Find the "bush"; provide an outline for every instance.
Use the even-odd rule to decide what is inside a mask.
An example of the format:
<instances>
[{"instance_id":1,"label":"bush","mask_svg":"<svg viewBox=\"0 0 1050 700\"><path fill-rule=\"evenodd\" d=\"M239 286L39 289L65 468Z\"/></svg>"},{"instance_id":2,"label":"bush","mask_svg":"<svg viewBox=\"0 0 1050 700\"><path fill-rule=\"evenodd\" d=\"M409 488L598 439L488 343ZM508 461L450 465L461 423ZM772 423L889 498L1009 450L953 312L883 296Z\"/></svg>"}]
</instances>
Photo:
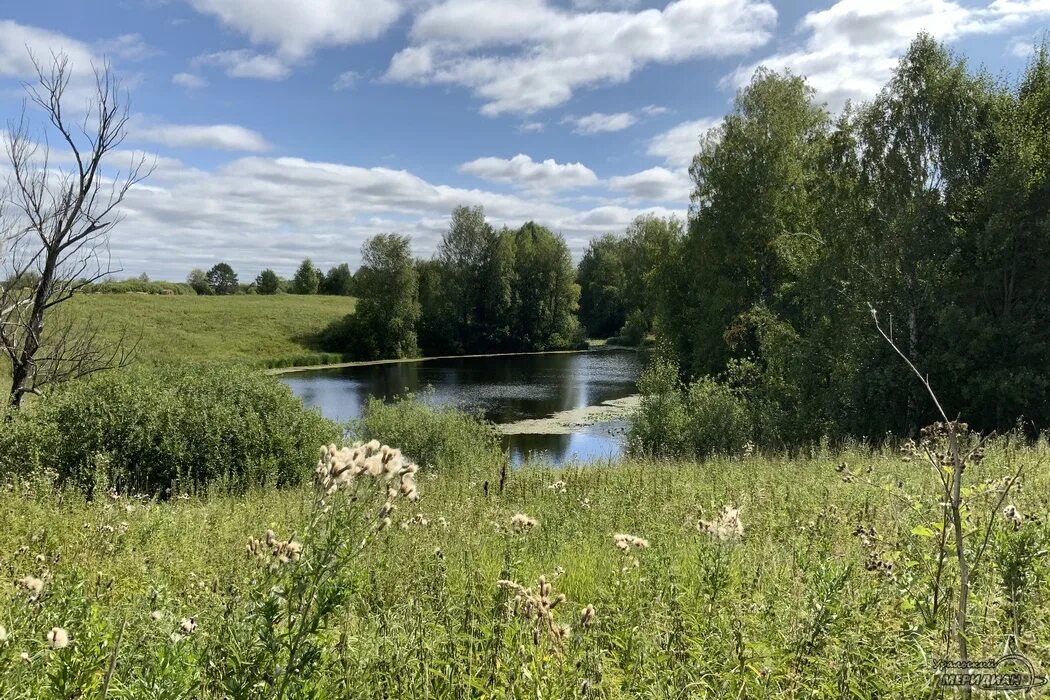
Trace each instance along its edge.
<instances>
[{"instance_id":1,"label":"bush","mask_svg":"<svg viewBox=\"0 0 1050 700\"><path fill-rule=\"evenodd\" d=\"M387 444L398 445L405 455L414 460L427 471L434 469L470 479L496 479L508 460L502 448L499 434L494 425L454 408L429 406L409 397L390 404L374 398L369 401L362 419L358 420L357 431L361 440L377 439Z\"/></svg>"},{"instance_id":2,"label":"bush","mask_svg":"<svg viewBox=\"0 0 1050 700\"><path fill-rule=\"evenodd\" d=\"M628 449L637 454L671 457L702 457L717 454L740 454L753 436L752 417L747 402L729 386L710 377L702 377L683 387L678 377L678 366L674 361L657 357L639 379L639 389L643 395L639 410L632 416Z\"/></svg>"},{"instance_id":3,"label":"bush","mask_svg":"<svg viewBox=\"0 0 1050 700\"><path fill-rule=\"evenodd\" d=\"M315 412L305 410L300 400L276 380L248 370L206 366L152 370L138 369L107 373L62 385L12 416L0 435L0 476L53 470L59 483L78 487L90 495L108 489L166 496L178 492L196 492L211 488L240 493L252 487L296 485L311 474L318 446L338 436L337 426Z\"/></svg>"}]
</instances>

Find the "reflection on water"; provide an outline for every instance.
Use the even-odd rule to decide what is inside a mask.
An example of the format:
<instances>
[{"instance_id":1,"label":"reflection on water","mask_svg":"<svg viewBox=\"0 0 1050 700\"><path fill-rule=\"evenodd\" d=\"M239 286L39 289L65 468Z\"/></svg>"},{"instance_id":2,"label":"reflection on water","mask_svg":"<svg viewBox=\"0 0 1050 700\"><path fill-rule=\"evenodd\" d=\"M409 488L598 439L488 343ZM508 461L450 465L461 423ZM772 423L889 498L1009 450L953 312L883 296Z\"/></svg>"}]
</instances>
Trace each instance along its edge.
<instances>
[{"instance_id":1,"label":"reflection on water","mask_svg":"<svg viewBox=\"0 0 1050 700\"><path fill-rule=\"evenodd\" d=\"M285 375L281 378L309 406L318 408L328 417L342 422L360 416L370 396L388 401L408 393L417 394L422 401L437 405L450 405L479 414L497 423L509 423L524 419L545 418L557 412L591 406L633 394L641 363L636 351L607 349L589 352L444 359L356 367ZM570 434L505 435L504 442L515 465L531 453L542 453L554 463L614 458L621 453L623 423L606 423L583 427Z\"/></svg>"}]
</instances>

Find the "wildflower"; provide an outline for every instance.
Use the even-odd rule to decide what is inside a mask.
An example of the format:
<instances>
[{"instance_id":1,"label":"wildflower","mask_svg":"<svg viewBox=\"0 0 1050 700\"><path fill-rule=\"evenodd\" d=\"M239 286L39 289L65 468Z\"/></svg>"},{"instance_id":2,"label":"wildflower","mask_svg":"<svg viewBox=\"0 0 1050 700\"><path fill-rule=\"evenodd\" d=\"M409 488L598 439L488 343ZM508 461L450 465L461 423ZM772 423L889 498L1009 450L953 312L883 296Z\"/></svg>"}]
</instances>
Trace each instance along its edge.
<instances>
[{"instance_id":1,"label":"wildflower","mask_svg":"<svg viewBox=\"0 0 1050 700\"><path fill-rule=\"evenodd\" d=\"M30 658L29 654L25 652L21 652L19 655L19 659L24 662L26 663L30 663Z\"/></svg>"},{"instance_id":2,"label":"wildflower","mask_svg":"<svg viewBox=\"0 0 1050 700\"><path fill-rule=\"evenodd\" d=\"M517 513L511 518L510 522L512 529L516 532L521 532L529 530L538 525L538 522L534 519L522 513Z\"/></svg>"},{"instance_id":3,"label":"wildflower","mask_svg":"<svg viewBox=\"0 0 1050 700\"><path fill-rule=\"evenodd\" d=\"M1024 519L1022 515L1014 505L1007 505L1003 511L1004 518L1013 525L1015 529L1019 528L1023 525Z\"/></svg>"},{"instance_id":4,"label":"wildflower","mask_svg":"<svg viewBox=\"0 0 1050 700\"><path fill-rule=\"evenodd\" d=\"M559 480L551 484L547 488L557 494L562 494L566 492L566 484L563 480Z\"/></svg>"},{"instance_id":5,"label":"wildflower","mask_svg":"<svg viewBox=\"0 0 1050 700\"><path fill-rule=\"evenodd\" d=\"M720 540L739 539L744 535L744 528L739 515L739 509L727 505L720 510L718 516L712 521L699 520L697 526L699 531L710 535Z\"/></svg>"},{"instance_id":6,"label":"wildflower","mask_svg":"<svg viewBox=\"0 0 1050 700\"><path fill-rule=\"evenodd\" d=\"M180 629L183 635L191 635L197 628L197 624L194 618L183 618L180 623Z\"/></svg>"},{"instance_id":7,"label":"wildflower","mask_svg":"<svg viewBox=\"0 0 1050 700\"><path fill-rule=\"evenodd\" d=\"M626 554L632 547L639 549L643 549L648 548L650 543L646 539L623 533L618 533L613 536L613 542L616 547Z\"/></svg>"},{"instance_id":8,"label":"wildflower","mask_svg":"<svg viewBox=\"0 0 1050 700\"><path fill-rule=\"evenodd\" d=\"M160 621L164 619L165 615L163 611L159 610L154 610L151 614L151 618L155 621Z\"/></svg>"},{"instance_id":9,"label":"wildflower","mask_svg":"<svg viewBox=\"0 0 1050 700\"><path fill-rule=\"evenodd\" d=\"M52 649L59 650L67 647L69 643L69 637L67 631L60 627L53 627L46 636L48 644Z\"/></svg>"},{"instance_id":10,"label":"wildflower","mask_svg":"<svg viewBox=\"0 0 1050 700\"><path fill-rule=\"evenodd\" d=\"M44 554L41 553L36 555L35 559L36 563L40 564L44 563L46 559Z\"/></svg>"},{"instance_id":11,"label":"wildflower","mask_svg":"<svg viewBox=\"0 0 1050 700\"><path fill-rule=\"evenodd\" d=\"M29 593L29 600L34 601L40 597L45 583L37 577L27 576L19 579L15 582L17 586L25 590Z\"/></svg>"}]
</instances>

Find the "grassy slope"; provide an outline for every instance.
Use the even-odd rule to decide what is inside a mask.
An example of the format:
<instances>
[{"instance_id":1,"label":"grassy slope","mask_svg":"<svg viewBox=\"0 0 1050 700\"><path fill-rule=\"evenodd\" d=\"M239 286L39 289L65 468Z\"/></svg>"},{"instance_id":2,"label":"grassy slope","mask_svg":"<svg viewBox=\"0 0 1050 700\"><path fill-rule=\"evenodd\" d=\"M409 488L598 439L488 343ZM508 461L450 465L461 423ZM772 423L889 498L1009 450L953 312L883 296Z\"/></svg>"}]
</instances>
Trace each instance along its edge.
<instances>
[{"instance_id":1,"label":"grassy slope","mask_svg":"<svg viewBox=\"0 0 1050 700\"><path fill-rule=\"evenodd\" d=\"M139 339L135 360L152 366L177 361L234 361L262 365L309 363L320 358L308 345L307 339L333 321L353 311L355 302L347 297L282 295L270 296L244 295L218 297L202 296L167 296L136 294L115 294L111 295L83 295L70 302L71 311L96 320L107 334L117 338L124 327L131 337Z\"/></svg>"},{"instance_id":2,"label":"grassy slope","mask_svg":"<svg viewBox=\"0 0 1050 700\"><path fill-rule=\"evenodd\" d=\"M398 506L393 527L354 564L351 611L335 619L325 688L334 697L461 697L483 688L496 697L574 697L586 678L598 697L929 697L931 657L950 656L937 629L924 626L908 597L928 593L920 571L898 562L893 577L865 570L865 552L852 532L859 525L875 525L888 554L901 542L928 554L930 545L911 531L928 522L902 502L906 493L933 499L929 471L896 455L845 454L852 471L873 473L848 484L834 470L842 456L711 461L707 463L636 463L558 472L530 468L511 473L505 494L483 495L480 485L422 476L420 504ZM48 597L38 610L10 585L0 587L0 621L12 636L4 654L29 653L33 661L0 666L0 697L38 697L58 663L43 643L44 632L55 624L69 627L78 655L113 634L125 614L129 623L116 678L129 697L145 697L145 684L188 691L203 654L223 637L223 612L258 574L244 552L246 538L272 527L280 534L301 532L308 493L287 491L250 496L123 507L128 503L0 493L0 568L8 579L50 570ZM575 623L588 602L597 607L598 627L534 657L529 622L494 619L498 577L507 576L531 587L543 572L568 599L555 612L559 622ZM997 571L989 562L974 591L973 656L998 656L1009 625ZM1044 556L1028 588L1020 648L1044 667L1050 656L1050 581ZM1046 448L1019 456L1033 466L1015 503L1026 514L1047 514L1050 483ZM700 508L707 518L727 501L740 505L747 532L743 542L719 544L694 528ZM1009 467L1006 455L997 451L967 473L974 484ZM652 547L622 556L611 544L616 531L647 537ZM182 616L194 616L201 627L190 640L173 644L167 638ZM539 528L520 535L507 534L509 517L520 510L539 520ZM348 635L352 654L337 662L339 633ZM420 511L431 524L400 527ZM547 488L559 477L568 483L564 494ZM167 614L159 624L149 618L154 608ZM973 497L972 507L982 507L993 498ZM198 688L193 697L213 697L218 693Z\"/></svg>"}]
</instances>

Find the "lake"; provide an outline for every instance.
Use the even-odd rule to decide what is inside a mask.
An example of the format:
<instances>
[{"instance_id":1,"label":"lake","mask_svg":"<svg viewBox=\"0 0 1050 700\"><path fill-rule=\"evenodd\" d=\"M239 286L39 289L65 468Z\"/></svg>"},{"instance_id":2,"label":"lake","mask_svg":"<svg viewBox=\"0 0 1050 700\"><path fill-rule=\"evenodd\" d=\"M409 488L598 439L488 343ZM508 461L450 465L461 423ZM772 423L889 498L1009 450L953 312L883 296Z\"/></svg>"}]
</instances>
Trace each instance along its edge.
<instances>
[{"instance_id":1,"label":"lake","mask_svg":"<svg viewBox=\"0 0 1050 700\"><path fill-rule=\"evenodd\" d=\"M441 359L379 364L287 374L280 377L309 407L316 407L327 417L341 422L360 416L370 396L389 401L411 392L429 404L454 406L480 415L502 426L504 445L516 465L534 456L557 464L613 459L621 454L626 425L623 415L637 389L636 383L641 367L640 355L632 350L603 348L577 353L549 353Z\"/></svg>"}]
</instances>

